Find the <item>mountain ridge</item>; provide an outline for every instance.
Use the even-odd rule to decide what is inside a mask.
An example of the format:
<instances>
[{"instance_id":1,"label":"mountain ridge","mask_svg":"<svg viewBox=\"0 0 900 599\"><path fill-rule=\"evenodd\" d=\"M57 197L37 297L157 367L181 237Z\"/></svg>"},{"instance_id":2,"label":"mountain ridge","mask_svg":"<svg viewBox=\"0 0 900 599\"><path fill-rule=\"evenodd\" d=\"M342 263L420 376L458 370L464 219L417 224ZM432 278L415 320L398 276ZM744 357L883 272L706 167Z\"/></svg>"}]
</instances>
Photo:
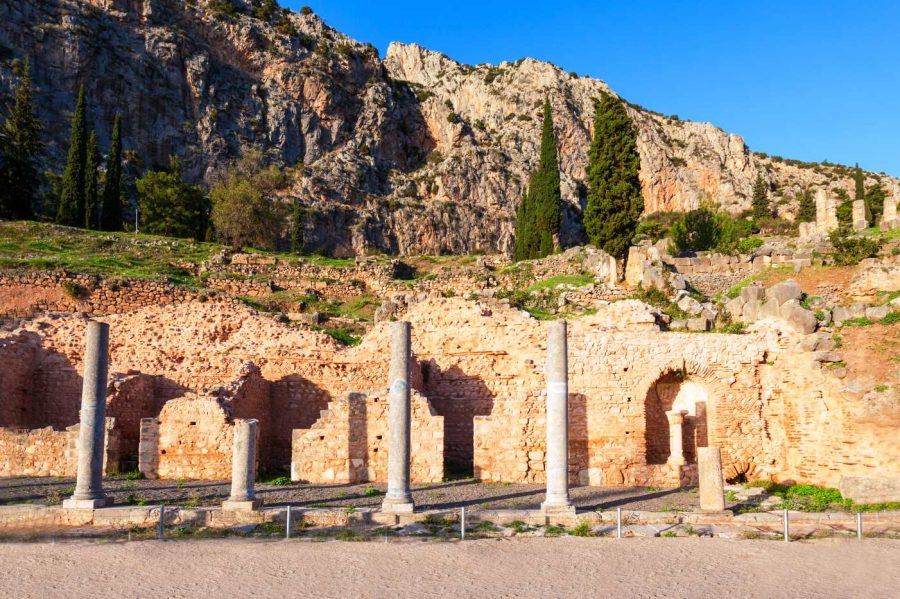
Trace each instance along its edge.
<instances>
[{"instance_id":1,"label":"mountain ridge","mask_svg":"<svg viewBox=\"0 0 900 599\"><path fill-rule=\"evenodd\" d=\"M308 249L345 256L375 251L431 254L509 251L513 241L515 209L537 157L540 120L536 116L544 96L550 96L559 145L564 209L562 244L584 242L580 219L585 202L584 171L593 118L593 100L602 92L615 93L603 80L571 75L556 65L531 58L491 65L468 66L415 44L392 43L383 60L372 47L337 32L316 15L279 11L261 18L251 15L261 3L236 3L235 15L224 14L206 3L175 0L33 0L0 6L0 45L16 59L30 55L38 89L38 111L47 126L48 166L60 170L69 128L57 124L66 119L79 83L86 83L92 119L105 149L114 112L122 110L125 146L144 168L165 166L171 153L182 155L191 179L203 180L248 148L263 151L270 160L291 168L296 180L286 195L300 198L306 208L303 236ZM851 173L846 167L785 161L752 152L740 137L710 124L676 120L627 103L637 130L646 213L688 210L709 199L735 214L749 207L752 183L758 173L769 183L773 202L780 214L790 216L796 209L796 192L808 187L853 192ZM14 81L8 58L0 66L0 91L9 91ZM900 180L867 172L867 184L881 181L897 195Z\"/></svg>"}]
</instances>

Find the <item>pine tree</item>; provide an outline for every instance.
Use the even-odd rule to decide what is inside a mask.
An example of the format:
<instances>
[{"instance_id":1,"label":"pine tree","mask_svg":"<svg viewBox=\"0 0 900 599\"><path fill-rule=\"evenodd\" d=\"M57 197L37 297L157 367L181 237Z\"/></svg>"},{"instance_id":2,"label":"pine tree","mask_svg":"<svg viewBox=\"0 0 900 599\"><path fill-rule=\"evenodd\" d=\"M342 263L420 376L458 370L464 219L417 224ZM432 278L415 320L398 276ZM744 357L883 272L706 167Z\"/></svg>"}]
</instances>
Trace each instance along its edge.
<instances>
[{"instance_id":1,"label":"pine tree","mask_svg":"<svg viewBox=\"0 0 900 599\"><path fill-rule=\"evenodd\" d=\"M560 180L556 142L549 99L544 100L542 133L538 169L531 174L527 191L517 212L516 242L514 252L516 260L533 259L546 256L554 252L554 236L558 236L561 219L561 201Z\"/></svg>"},{"instance_id":2,"label":"pine tree","mask_svg":"<svg viewBox=\"0 0 900 599\"><path fill-rule=\"evenodd\" d=\"M82 227L85 222L85 177L87 142L85 96L83 84L80 89L73 119L67 161L63 176L60 200L57 213L57 223L65 225Z\"/></svg>"},{"instance_id":3,"label":"pine tree","mask_svg":"<svg viewBox=\"0 0 900 599\"><path fill-rule=\"evenodd\" d=\"M871 207L867 198L866 194L864 173L857 163L854 169L854 175L855 191L854 200L861 200L864 202L865 212L865 218L868 224L872 222L872 214Z\"/></svg>"},{"instance_id":4,"label":"pine tree","mask_svg":"<svg viewBox=\"0 0 900 599\"><path fill-rule=\"evenodd\" d=\"M600 101L595 103L594 135L589 149L587 171L588 195L584 218L584 226L590 242L618 259L624 259L636 229L643 207L639 176L640 160L636 147L636 130L621 101L605 92Z\"/></svg>"},{"instance_id":5,"label":"pine tree","mask_svg":"<svg viewBox=\"0 0 900 599\"><path fill-rule=\"evenodd\" d=\"M123 223L122 190L122 176L123 172L122 159L121 125L119 114L115 115L111 143L107 159L105 184L103 190L101 209L101 229L107 231L118 231L122 229Z\"/></svg>"},{"instance_id":6,"label":"pine tree","mask_svg":"<svg viewBox=\"0 0 900 599\"><path fill-rule=\"evenodd\" d=\"M815 222L816 218L816 208L813 195L810 189L807 189L799 194L799 204L797 216L797 223L811 222Z\"/></svg>"},{"instance_id":7,"label":"pine tree","mask_svg":"<svg viewBox=\"0 0 900 599\"><path fill-rule=\"evenodd\" d=\"M768 196L768 187L761 175L758 175L753 187L752 204L752 215L754 219L758 219L771 216L771 211Z\"/></svg>"},{"instance_id":8,"label":"pine tree","mask_svg":"<svg viewBox=\"0 0 900 599\"><path fill-rule=\"evenodd\" d=\"M33 105L33 87L30 75L30 63L27 58L23 65L17 69L19 81L13 95L13 102L6 107L6 118L0 130L0 198L0 217L27 219L33 216L33 206L37 199L40 182L38 164L43 148L40 137L43 127L35 115Z\"/></svg>"},{"instance_id":9,"label":"pine tree","mask_svg":"<svg viewBox=\"0 0 900 599\"><path fill-rule=\"evenodd\" d=\"M85 192L85 220L84 227L88 229L99 229L100 223L100 209L98 189L99 181L99 167L102 159L99 148L96 132L92 131L89 137L86 149L86 155L85 178L84 184Z\"/></svg>"}]
</instances>

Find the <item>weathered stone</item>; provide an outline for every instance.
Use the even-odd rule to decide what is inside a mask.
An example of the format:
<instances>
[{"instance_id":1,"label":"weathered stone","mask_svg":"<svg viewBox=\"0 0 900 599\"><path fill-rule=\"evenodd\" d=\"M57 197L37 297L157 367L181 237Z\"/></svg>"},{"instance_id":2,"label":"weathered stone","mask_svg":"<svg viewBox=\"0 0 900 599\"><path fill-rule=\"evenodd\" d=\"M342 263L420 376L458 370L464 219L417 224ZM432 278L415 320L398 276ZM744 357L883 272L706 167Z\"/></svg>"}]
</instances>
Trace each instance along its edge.
<instances>
[{"instance_id":1,"label":"weathered stone","mask_svg":"<svg viewBox=\"0 0 900 599\"><path fill-rule=\"evenodd\" d=\"M792 307L789 313L785 319L790 326L799 332L806 334L814 333L818 325L818 321L816 317L811 311L807 310L797 305Z\"/></svg>"},{"instance_id":2,"label":"weathered stone","mask_svg":"<svg viewBox=\"0 0 900 599\"><path fill-rule=\"evenodd\" d=\"M728 313L732 321L739 322L743 320L744 306L745 302L742 297L739 296L726 302L725 307L726 312Z\"/></svg>"},{"instance_id":3,"label":"weathered stone","mask_svg":"<svg viewBox=\"0 0 900 599\"><path fill-rule=\"evenodd\" d=\"M714 447L697 447L699 482L699 489L700 509L706 511L721 511L725 509L724 490L724 478L722 469L721 448L713 446Z\"/></svg>"},{"instance_id":4,"label":"weathered stone","mask_svg":"<svg viewBox=\"0 0 900 599\"><path fill-rule=\"evenodd\" d=\"M257 509L262 506L262 500L255 495L256 463L256 448L258 440L258 421L253 419L238 419L234 422L232 462L231 487L230 497L222 504L223 510L247 511Z\"/></svg>"},{"instance_id":5,"label":"weathered stone","mask_svg":"<svg viewBox=\"0 0 900 599\"><path fill-rule=\"evenodd\" d=\"M695 315L701 313L703 309L702 304L697 300L684 292L680 292L680 296L677 301L677 304L680 309L689 314Z\"/></svg>"},{"instance_id":6,"label":"weathered stone","mask_svg":"<svg viewBox=\"0 0 900 599\"><path fill-rule=\"evenodd\" d=\"M765 296L765 288L757 284L752 284L742 288L740 292L740 296L745 302L756 301L762 301Z\"/></svg>"},{"instance_id":7,"label":"weathered stone","mask_svg":"<svg viewBox=\"0 0 900 599\"><path fill-rule=\"evenodd\" d=\"M779 306L790 300L800 300L802 296L802 292L799 285L796 281L790 279L772 286L765 290L765 295L768 300L774 300Z\"/></svg>"},{"instance_id":8,"label":"weathered stone","mask_svg":"<svg viewBox=\"0 0 900 599\"><path fill-rule=\"evenodd\" d=\"M854 200L852 204L852 225L855 230L862 230L867 228L868 224L865 217L865 200Z\"/></svg>"},{"instance_id":9,"label":"weathered stone","mask_svg":"<svg viewBox=\"0 0 900 599\"><path fill-rule=\"evenodd\" d=\"M856 303L849 306L836 306L832 311L832 316L836 325L840 326L844 322L851 319L862 317L865 315L865 310L866 306L862 304Z\"/></svg>"},{"instance_id":10,"label":"weathered stone","mask_svg":"<svg viewBox=\"0 0 900 599\"><path fill-rule=\"evenodd\" d=\"M881 503L900 502L900 476L889 477L881 476L842 476L838 487L842 495L853 500L858 503Z\"/></svg>"},{"instance_id":11,"label":"weathered stone","mask_svg":"<svg viewBox=\"0 0 900 599\"><path fill-rule=\"evenodd\" d=\"M887 305L877 306L867 307L865 310L865 317L873 321L878 321L886 317L891 311L890 307Z\"/></svg>"},{"instance_id":12,"label":"weathered stone","mask_svg":"<svg viewBox=\"0 0 900 599\"><path fill-rule=\"evenodd\" d=\"M691 331L709 331L712 327L712 322L707 316L701 316L696 318L692 318L687 321L687 329Z\"/></svg>"}]
</instances>

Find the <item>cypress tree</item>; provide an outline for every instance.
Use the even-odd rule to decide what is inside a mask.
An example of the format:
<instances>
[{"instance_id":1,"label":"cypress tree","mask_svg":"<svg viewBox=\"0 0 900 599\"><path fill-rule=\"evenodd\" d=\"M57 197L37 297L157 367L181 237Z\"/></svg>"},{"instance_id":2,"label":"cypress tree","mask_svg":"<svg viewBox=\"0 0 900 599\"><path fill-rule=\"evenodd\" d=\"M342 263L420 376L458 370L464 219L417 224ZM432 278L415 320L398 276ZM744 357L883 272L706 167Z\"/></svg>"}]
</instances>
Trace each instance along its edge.
<instances>
[{"instance_id":1,"label":"cypress tree","mask_svg":"<svg viewBox=\"0 0 900 599\"><path fill-rule=\"evenodd\" d=\"M771 216L771 212L769 204L767 185L761 175L758 175L753 187L752 204L752 215L754 219L757 219Z\"/></svg>"},{"instance_id":2,"label":"cypress tree","mask_svg":"<svg viewBox=\"0 0 900 599\"><path fill-rule=\"evenodd\" d=\"M558 235L561 219L561 199L560 180L556 142L549 99L545 99L543 110L543 119L540 151L538 169L531 174L526 194L517 212L515 260L541 258L554 252L554 235Z\"/></svg>"},{"instance_id":3,"label":"cypress tree","mask_svg":"<svg viewBox=\"0 0 900 599\"><path fill-rule=\"evenodd\" d=\"M797 216L797 223L812 222L816 221L816 209L813 195L810 189L807 189L799 194L799 204Z\"/></svg>"},{"instance_id":4,"label":"cypress tree","mask_svg":"<svg viewBox=\"0 0 900 599\"><path fill-rule=\"evenodd\" d=\"M595 102L595 117L593 138L589 149L587 173L588 195L584 218L584 226L590 242L618 259L625 258L643 209L643 202L639 177L640 161L636 146L636 130L621 101L610 94L603 93L602 98Z\"/></svg>"},{"instance_id":5,"label":"cypress tree","mask_svg":"<svg viewBox=\"0 0 900 599\"><path fill-rule=\"evenodd\" d=\"M121 126L120 117L116 113L113 127L111 143L107 159L105 184L103 190L101 209L101 229L107 231L118 231L122 229L123 223L122 190L122 175L123 171L122 158Z\"/></svg>"},{"instance_id":6,"label":"cypress tree","mask_svg":"<svg viewBox=\"0 0 900 599\"><path fill-rule=\"evenodd\" d=\"M302 253L304 248L303 221L304 208L299 198L294 198L292 209L291 247L291 251L296 254Z\"/></svg>"},{"instance_id":7,"label":"cypress tree","mask_svg":"<svg viewBox=\"0 0 900 599\"><path fill-rule=\"evenodd\" d=\"M0 198L0 217L27 219L33 216L33 205L36 201L40 182L38 164L43 148L40 138L42 127L34 112L33 103L33 87L30 75L30 63L27 58L18 71L19 82L14 92L12 103L6 106L6 118L0 130Z\"/></svg>"},{"instance_id":8,"label":"cypress tree","mask_svg":"<svg viewBox=\"0 0 900 599\"><path fill-rule=\"evenodd\" d=\"M86 149L86 158L84 188L85 190L85 218L84 227L88 229L99 229L100 225L100 209L98 189L99 179L99 169L101 158L96 132L92 131L89 137Z\"/></svg>"},{"instance_id":9,"label":"cypress tree","mask_svg":"<svg viewBox=\"0 0 900 599\"><path fill-rule=\"evenodd\" d=\"M861 200L864 202L865 212L865 218L868 224L872 222L872 213L869 201L866 195L864 173L857 163L854 169L854 175L855 191L854 200Z\"/></svg>"},{"instance_id":10,"label":"cypress tree","mask_svg":"<svg viewBox=\"0 0 900 599\"><path fill-rule=\"evenodd\" d=\"M866 201L871 211L872 218L870 222L874 225L878 225L882 218L883 214L884 203L886 198L886 191L880 181L867 190L865 196Z\"/></svg>"},{"instance_id":11,"label":"cypress tree","mask_svg":"<svg viewBox=\"0 0 900 599\"><path fill-rule=\"evenodd\" d=\"M85 98L84 85L80 89L73 119L67 161L62 180L60 200L57 213L57 223L72 226L84 226L85 220L85 190L84 186L85 178L87 142Z\"/></svg>"}]
</instances>

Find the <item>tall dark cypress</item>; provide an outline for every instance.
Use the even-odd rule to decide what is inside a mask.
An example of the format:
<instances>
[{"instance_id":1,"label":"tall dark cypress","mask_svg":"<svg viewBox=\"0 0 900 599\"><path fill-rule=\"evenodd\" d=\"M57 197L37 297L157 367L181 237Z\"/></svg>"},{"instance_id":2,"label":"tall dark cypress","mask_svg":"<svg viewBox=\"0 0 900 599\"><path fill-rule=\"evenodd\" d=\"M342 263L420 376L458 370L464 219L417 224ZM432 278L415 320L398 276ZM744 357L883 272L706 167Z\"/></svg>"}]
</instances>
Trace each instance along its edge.
<instances>
[{"instance_id":1,"label":"tall dark cypress","mask_svg":"<svg viewBox=\"0 0 900 599\"><path fill-rule=\"evenodd\" d=\"M99 167L102 159L99 148L96 132L91 131L86 148L86 161L84 174L85 214L85 220L83 226L88 229L100 229L100 209L98 188L99 180Z\"/></svg>"},{"instance_id":2,"label":"tall dark cypress","mask_svg":"<svg viewBox=\"0 0 900 599\"><path fill-rule=\"evenodd\" d=\"M517 212L516 242L514 251L516 260L540 258L551 254L554 250L554 237L558 236L561 220L561 195L556 136L553 129L552 112L549 99L544 99L542 133L538 169L531 174L526 194Z\"/></svg>"},{"instance_id":3,"label":"tall dark cypress","mask_svg":"<svg viewBox=\"0 0 900 599\"><path fill-rule=\"evenodd\" d=\"M771 210L768 197L768 187L761 175L758 175L753 187L752 204L752 216L757 219L771 216Z\"/></svg>"},{"instance_id":4,"label":"tall dark cypress","mask_svg":"<svg viewBox=\"0 0 900 599\"><path fill-rule=\"evenodd\" d=\"M865 212L865 218L868 223L872 223L872 212L869 200L866 196L865 181L864 173L857 163L854 169L854 175L855 191L854 200L861 200L864 202Z\"/></svg>"},{"instance_id":5,"label":"tall dark cypress","mask_svg":"<svg viewBox=\"0 0 900 599\"><path fill-rule=\"evenodd\" d=\"M19 81L14 93L12 102L6 106L6 118L0 130L0 193L0 217L9 218L29 219L33 214L33 205L37 197L40 180L38 165L43 146L40 140L42 125L34 113L33 102L34 91L30 75L30 63L27 58L17 72Z\"/></svg>"},{"instance_id":6,"label":"tall dark cypress","mask_svg":"<svg viewBox=\"0 0 900 599\"><path fill-rule=\"evenodd\" d=\"M303 218L305 210L300 198L294 198L293 202L292 211L291 242L291 251L296 254L301 254L304 249Z\"/></svg>"},{"instance_id":7,"label":"tall dark cypress","mask_svg":"<svg viewBox=\"0 0 900 599\"><path fill-rule=\"evenodd\" d=\"M625 258L644 206L639 177L640 161L636 146L637 132L621 100L605 92L595 104L595 119L593 136L589 150L587 171L588 197L584 217L585 230L590 242L618 259Z\"/></svg>"},{"instance_id":8,"label":"tall dark cypress","mask_svg":"<svg viewBox=\"0 0 900 599\"><path fill-rule=\"evenodd\" d=\"M816 210L814 198L811 189L807 189L799 194L799 203L797 217L797 223L812 222L816 221Z\"/></svg>"},{"instance_id":9,"label":"tall dark cypress","mask_svg":"<svg viewBox=\"0 0 900 599\"><path fill-rule=\"evenodd\" d=\"M57 213L57 222L64 225L82 227L85 222L85 190L84 186L86 163L87 140L85 99L84 86L82 85L79 92L75 112L73 116L67 162L62 178L60 200Z\"/></svg>"},{"instance_id":10,"label":"tall dark cypress","mask_svg":"<svg viewBox=\"0 0 900 599\"><path fill-rule=\"evenodd\" d=\"M101 229L107 231L120 231L123 226L122 186L123 167L122 162L122 149L120 116L116 114L113 127L111 144L109 149L106 166L106 177L102 195L101 212Z\"/></svg>"}]
</instances>

